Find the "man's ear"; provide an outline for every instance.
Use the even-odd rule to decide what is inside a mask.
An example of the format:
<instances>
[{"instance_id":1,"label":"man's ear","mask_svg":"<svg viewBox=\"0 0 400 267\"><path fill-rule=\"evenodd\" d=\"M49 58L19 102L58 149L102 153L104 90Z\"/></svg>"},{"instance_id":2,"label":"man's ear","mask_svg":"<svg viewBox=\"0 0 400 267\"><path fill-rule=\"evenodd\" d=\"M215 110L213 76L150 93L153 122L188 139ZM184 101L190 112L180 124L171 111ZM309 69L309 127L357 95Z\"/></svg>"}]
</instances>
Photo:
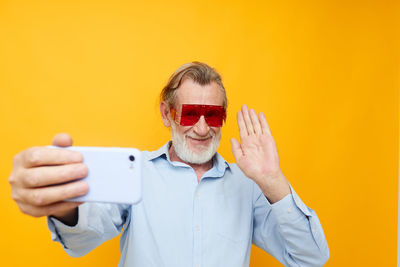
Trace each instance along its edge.
<instances>
[{"instance_id":1,"label":"man's ear","mask_svg":"<svg viewBox=\"0 0 400 267\"><path fill-rule=\"evenodd\" d=\"M170 110L168 104L166 102L162 101L160 105L160 110L163 122L163 123L166 127L170 127L171 125L171 123L169 117Z\"/></svg>"}]
</instances>

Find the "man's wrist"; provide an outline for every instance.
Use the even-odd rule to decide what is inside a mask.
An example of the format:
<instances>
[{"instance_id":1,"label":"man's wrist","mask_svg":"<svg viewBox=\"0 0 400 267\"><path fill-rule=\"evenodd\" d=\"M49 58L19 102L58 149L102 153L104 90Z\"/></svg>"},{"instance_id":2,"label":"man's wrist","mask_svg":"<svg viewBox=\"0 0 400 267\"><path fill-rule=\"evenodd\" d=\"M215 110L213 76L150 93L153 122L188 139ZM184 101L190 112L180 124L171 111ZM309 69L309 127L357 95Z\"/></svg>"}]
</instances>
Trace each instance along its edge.
<instances>
[{"instance_id":1,"label":"man's wrist","mask_svg":"<svg viewBox=\"0 0 400 267\"><path fill-rule=\"evenodd\" d=\"M265 196L271 204L275 203L279 201L291 193L290 187L288 182L286 178L281 171L280 174L275 177L267 177L257 180L261 182L259 182L259 186Z\"/></svg>"},{"instance_id":2,"label":"man's wrist","mask_svg":"<svg viewBox=\"0 0 400 267\"><path fill-rule=\"evenodd\" d=\"M58 220L64 224L70 226L75 226L78 222L78 207L66 212L54 214L50 216Z\"/></svg>"}]
</instances>

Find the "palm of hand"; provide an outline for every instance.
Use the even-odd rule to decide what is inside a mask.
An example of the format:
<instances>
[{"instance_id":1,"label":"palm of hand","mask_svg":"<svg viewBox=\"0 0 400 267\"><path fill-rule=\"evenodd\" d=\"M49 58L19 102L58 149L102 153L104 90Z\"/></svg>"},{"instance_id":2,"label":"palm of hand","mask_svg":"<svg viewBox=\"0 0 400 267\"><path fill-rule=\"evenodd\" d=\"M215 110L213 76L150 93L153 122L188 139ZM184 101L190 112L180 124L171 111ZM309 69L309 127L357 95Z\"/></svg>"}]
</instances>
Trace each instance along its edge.
<instances>
[{"instance_id":1,"label":"palm of hand","mask_svg":"<svg viewBox=\"0 0 400 267\"><path fill-rule=\"evenodd\" d=\"M234 138L232 140L232 150L239 168L250 178L258 183L262 180L269 179L276 177L280 174L279 159L275 143L270 131L265 117L261 112L258 117L254 110L248 110L247 106L243 106L242 110L238 112L237 118L238 122L241 144Z\"/></svg>"}]
</instances>

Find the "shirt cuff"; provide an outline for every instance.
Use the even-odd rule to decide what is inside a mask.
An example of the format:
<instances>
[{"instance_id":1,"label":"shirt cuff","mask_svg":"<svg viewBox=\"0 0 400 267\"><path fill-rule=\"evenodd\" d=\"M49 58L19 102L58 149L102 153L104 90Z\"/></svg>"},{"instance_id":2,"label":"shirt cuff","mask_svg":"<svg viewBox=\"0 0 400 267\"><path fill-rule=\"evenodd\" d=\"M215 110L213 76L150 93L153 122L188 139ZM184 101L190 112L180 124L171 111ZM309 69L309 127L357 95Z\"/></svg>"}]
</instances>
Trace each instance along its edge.
<instances>
[{"instance_id":1,"label":"shirt cuff","mask_svg":"<svg viewBox=\"0 0 400 267\"><path fill-rule=\"evenodd\" d=\"M74 226L69 226L63 223L57 219L53 217L49 216L47 218L47 222L48 228L50 231L52 240L58 242L62 244L64 248L68 249L68 248L63 239L62 234L69 233L79 233L85 231L83 230L87 228L87 221L85 216L83 215L85 211L87 205L83 204L78 207L78 221L76 225Z\"/></svg>"},{"instance_id":2,"label":"shirt cuff","mask_svg":"<svg viewBox=\"0 0 400 267\"><path fill-rule=\"evenodd\" d=\"M310 217L312 216L310 209L304 204L296 193L290 185L291 193L279 201L273 204L271 204L272 212L276 217L279 222L285 222L294 221L301 218L305 216Z\"/></svg>"}]
</instances>

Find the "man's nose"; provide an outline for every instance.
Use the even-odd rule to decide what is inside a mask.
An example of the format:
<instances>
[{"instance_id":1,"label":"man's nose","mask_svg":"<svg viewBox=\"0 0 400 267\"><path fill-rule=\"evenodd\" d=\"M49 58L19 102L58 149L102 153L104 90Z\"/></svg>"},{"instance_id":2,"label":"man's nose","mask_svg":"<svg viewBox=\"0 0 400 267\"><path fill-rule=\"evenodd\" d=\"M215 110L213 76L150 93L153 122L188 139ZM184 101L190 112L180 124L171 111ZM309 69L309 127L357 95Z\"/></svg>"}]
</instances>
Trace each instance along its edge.
<instances>
[{"instance_id":1,"label":"man's nose","mask_svg":"<svg viewBox=\"0 0 400 267\"><path fill-rule=\"evenodd\" d=\"M207 135L210 129L210 128L205 120L204 116L201 116L198 122L194 125L194 129L195 133L201 136L203 136Z\"/></svg>"}]
</instances>

